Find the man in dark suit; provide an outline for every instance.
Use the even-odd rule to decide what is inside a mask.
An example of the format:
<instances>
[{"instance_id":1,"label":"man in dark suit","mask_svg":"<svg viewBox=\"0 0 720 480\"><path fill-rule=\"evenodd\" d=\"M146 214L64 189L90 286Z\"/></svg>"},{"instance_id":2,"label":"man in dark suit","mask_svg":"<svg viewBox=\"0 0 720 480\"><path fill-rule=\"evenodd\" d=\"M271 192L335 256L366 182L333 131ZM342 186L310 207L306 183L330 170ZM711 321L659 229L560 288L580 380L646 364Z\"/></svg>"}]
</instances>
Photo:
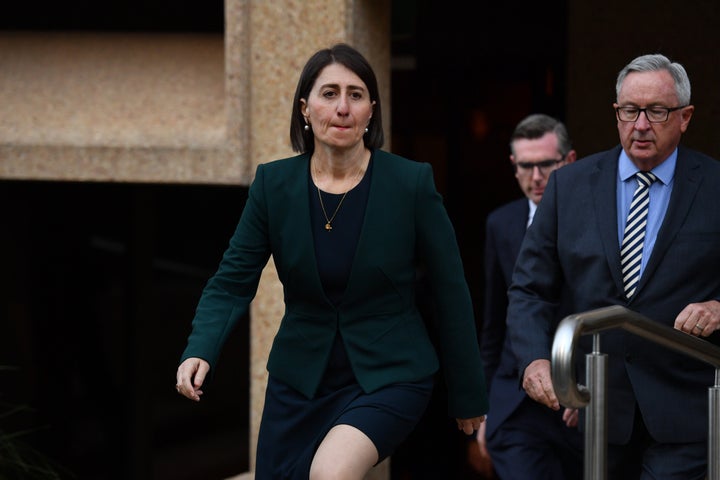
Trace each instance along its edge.
<instances>
[{"instance_id":1,"label":"man in dark suit","mask_svg":"<svg viewBox=\"0 0 720 480\"><path fill-rule=\"evenodd\" d=\"M557 318L557 307L563 291L569 291L572 311L579 312L619 304L662 324L717 343L720 324L720 162L680 145L681 135L687 130L694 108L690 103L690 82L684 68L661 55L643 55L631 61L617 76L615 110L621 146L586 158L556 172L549 181L542 201L521 248L509 292L508 322L513 348L519 361L523 387L531 398L553 409L560 409L551 381L550 354ZM619 328L600 333L601 350L608 355L608 479L669 479L700 480L706 478L708 447L708 387L714 384L714 368ZM639 283L626 289L621 263L621 246L632 201L641 175L649 186L649 205L643 239L640 243Z\"/></svg>"},{"instance_id":2,"label":"man in dark suit","mask_svg":"<svg viewBox=\"0 0 720 480\"><path fill-rule=\"evenodd\" d=\"M577 410L569 409L563 412L550 410L529 398L518 384L518 365L510 345L510 338L506 333L507 293L514 265L526 230L543 195L550 173L563 165L574 162L576 158L566 127L556 119L543 114L534 114L524 118L516 127L510 139L510 158L519 187L526 196L501 206L489 214L486 221L484 320L481 339L481 352L489 381L490 409L487 421L478 432L477 438L481 448L486 445L496 473L501 480L575 480L582 477L582 438L577 429Z\"/></svg>"}]
</instances>

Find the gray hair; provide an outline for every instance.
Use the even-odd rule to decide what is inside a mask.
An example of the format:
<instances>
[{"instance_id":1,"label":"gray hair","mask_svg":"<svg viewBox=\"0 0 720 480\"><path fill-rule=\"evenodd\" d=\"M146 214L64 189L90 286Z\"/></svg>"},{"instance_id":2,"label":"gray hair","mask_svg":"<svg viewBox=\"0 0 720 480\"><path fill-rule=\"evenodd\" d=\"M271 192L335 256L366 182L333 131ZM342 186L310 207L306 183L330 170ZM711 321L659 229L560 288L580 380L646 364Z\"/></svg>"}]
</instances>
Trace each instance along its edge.
<instances>
[{"instance_id":1,"label":"gray hair","mask_svg":"<svg viewBox=\"0 0 720 480\"><path fill-rule=\"evenodd\" d=\"M679 104L683 106L690 104L691 98L691 88L690 81L685 69L680 63L672 62L666 57L660 54L649 54L635 58L619 72L616 84L616 96L619 96L622 85L628 74L634 72L652 72L664 70L668 71L674 80L675 88Z\"/></svg>"},{"instance_id":2,"label":"gray hair","mask_svg":"<svg viewBox=\"0 0 720 480\"><path fill-rule=\"evenodd\" d=\"M542 114L531 114L520 121L513 131L510 141L510 148L513 155L515 154L513 146L515 141L521 139L537 139L542 137L547 133L555 133L558 140L558 149L560 154L564 157L572 150L572 146L566 126L558 120L548 115Z\"/></svg>"}]
</instances>

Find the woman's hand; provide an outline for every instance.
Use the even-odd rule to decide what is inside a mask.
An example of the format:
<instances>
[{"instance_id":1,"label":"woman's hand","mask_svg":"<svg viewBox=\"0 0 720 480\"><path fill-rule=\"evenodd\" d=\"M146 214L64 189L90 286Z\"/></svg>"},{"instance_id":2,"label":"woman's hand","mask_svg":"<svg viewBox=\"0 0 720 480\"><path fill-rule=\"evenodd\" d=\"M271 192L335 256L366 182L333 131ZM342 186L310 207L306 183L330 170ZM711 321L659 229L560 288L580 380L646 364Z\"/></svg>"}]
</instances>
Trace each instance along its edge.
<instances>
[{"instance_id":1,"label":"woman's hand","mask_svg":"<svg viewBox=\"0 0 720 480\"><path fill-rule=\"evenodd\" d=\"M178 368L176 376L176 389L178 393L194 401L199 401L200 397L203 393L201 387L210 369L209 363L202 359L195 357L190 357L183 361Z\"/></svg>"}]
</instances>

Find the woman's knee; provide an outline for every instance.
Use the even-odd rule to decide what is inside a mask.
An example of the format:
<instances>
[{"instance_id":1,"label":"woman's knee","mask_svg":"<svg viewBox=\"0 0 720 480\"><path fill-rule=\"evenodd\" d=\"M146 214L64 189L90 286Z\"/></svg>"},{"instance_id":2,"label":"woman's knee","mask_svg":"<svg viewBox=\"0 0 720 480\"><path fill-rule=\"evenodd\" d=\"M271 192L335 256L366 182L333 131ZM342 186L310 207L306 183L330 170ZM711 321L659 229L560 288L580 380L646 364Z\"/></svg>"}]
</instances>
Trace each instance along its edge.
<instances>
[{"instance_id":1,"label":"woman's knee","mask_svg":"<svg viewBox=\"0 0 720 480\"><path fill-rule=\"evenodd\" d=\"M321 443L313 459L310 470L310 480L362 480L369 471L378 461L378 452L372 441L360 430L349 425L338 425L331 429Z\"/></svg>"}]
</instances>

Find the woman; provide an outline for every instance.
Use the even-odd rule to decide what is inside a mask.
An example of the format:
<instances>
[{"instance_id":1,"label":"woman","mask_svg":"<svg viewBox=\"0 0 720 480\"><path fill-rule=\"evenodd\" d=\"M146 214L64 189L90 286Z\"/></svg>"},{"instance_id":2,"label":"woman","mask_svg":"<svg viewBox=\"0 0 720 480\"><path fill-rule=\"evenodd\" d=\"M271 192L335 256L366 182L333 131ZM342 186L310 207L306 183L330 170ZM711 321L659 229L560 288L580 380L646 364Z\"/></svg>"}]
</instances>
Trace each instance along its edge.
<instances>
[{"instance_id":1,"label":"woman","mask_svg":"<svg viewBox=\"0 0 720 480\"><path fill-rule=\"evenodd\" d=\"M449 391L449 413L457 419L458 428L469 434L479 428L488 407L470 297L454 232L434 183L431 167L380 150L383 140L380 99L375 74L363 55L343 43L314 53L305 66L296 88L290 131L292 146L299 156L259 165L242 216L218 269L203 291L177 374L177 392L198 402L202 385L213 365L228 334L247 312L264 267L272 254L284 292L285 312L267 362L269 376L257 447L255 479L362 479L373 466L391 454L417 424L429 401L439 360L415 303L416 272L422 267L432 284L439 344Z\"/></svg>"}]
</instances>

